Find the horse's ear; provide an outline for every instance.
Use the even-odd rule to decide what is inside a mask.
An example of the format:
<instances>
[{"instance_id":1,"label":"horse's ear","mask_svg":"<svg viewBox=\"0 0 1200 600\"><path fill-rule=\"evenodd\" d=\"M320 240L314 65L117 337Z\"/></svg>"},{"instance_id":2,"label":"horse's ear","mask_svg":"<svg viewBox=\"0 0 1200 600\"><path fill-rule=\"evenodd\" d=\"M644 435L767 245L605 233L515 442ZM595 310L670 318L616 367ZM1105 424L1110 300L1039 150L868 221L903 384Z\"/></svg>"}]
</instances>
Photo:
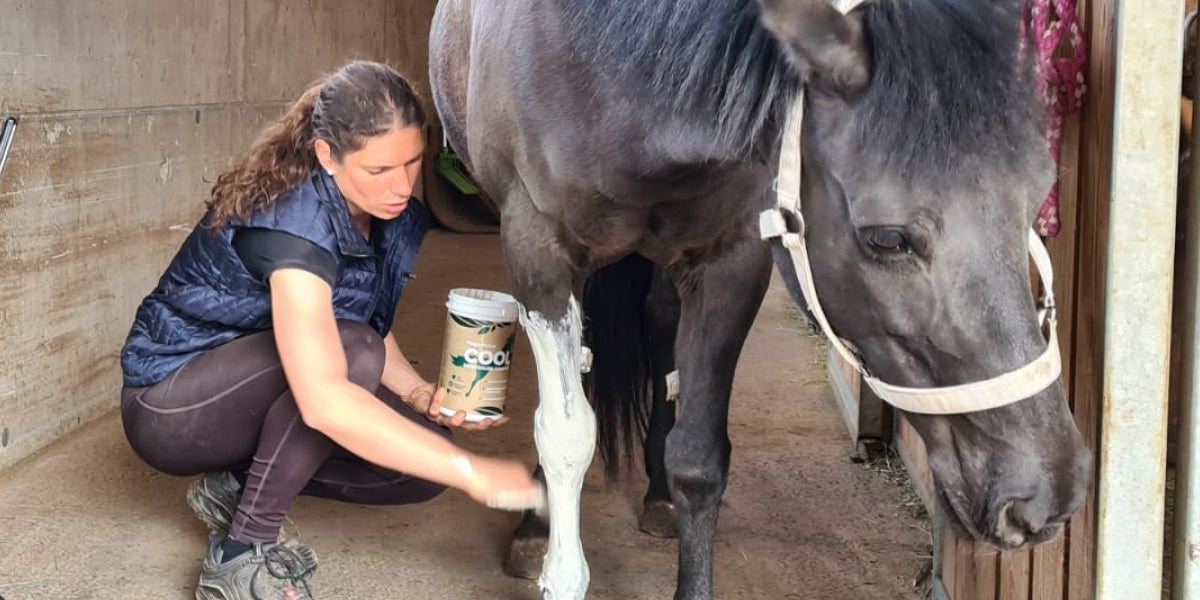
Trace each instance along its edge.
<instances>
[{"instance_id":1,"label":"horse's ear","mask_svg":"<svg viewBox=\"0 0 1200 600\"><path fill-rule=\"evenodd\" d=\"M858 18L845 15L826 0L758 0L762 10L762 23L783 45L808 80L819 87L846 97L855 97L865 89L869 82L870 72L870 53L862 23Z\"/></svg>"}]
</instances>

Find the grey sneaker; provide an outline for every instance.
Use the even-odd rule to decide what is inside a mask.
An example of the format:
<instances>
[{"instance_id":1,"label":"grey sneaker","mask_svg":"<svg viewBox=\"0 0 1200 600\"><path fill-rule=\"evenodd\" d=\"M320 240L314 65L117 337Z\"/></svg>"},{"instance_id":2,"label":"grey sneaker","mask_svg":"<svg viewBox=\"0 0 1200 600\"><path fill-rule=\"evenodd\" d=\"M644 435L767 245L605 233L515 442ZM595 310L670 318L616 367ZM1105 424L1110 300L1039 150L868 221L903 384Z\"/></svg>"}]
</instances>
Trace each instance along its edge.
<instances>
[{"instance_id":1,"label":"grey sneaker","mask_svg":"<svg viewBox=\"0 0 1200 600\"><path fill-rule=\"evenodd\" d=\"M187 492L187 503L192 509L197 517L208 526L210 530L222 534L227 534L240 501L241 492L240 485L234 476L228 472L210 472L190 485Z\"/></svg>"},{"instance_id":2,"label":"grey sneaker","mask_svg":"<svg viewBox=\"0 0 1200 600\"><path fill-rule=\"evenodd\" d=\"M251 550L225 563L221 562L223 552L219 536L213 535L195 593L196 600L312 600L312 594L307 581L317 566L317 556L311 549L297 544L255 543Z\"/></svg>"}]
</instances>

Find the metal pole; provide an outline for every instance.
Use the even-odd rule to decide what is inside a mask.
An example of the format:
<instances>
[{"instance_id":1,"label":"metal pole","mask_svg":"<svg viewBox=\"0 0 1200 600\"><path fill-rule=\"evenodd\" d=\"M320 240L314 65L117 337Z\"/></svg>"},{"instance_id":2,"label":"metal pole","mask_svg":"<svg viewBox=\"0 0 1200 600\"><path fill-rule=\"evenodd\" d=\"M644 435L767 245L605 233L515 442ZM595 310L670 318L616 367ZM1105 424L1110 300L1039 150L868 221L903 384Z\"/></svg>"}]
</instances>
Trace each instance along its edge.
<instances>
[{"instance_id":1,"label":"metal pole","mask_svg":"<svg viewBox=\"0 0 1200 600\"><path fill-rule=\"evenodd\" d=\"M5 120L2 128L0 128L0 176L2 176L3 172L16 130L18 122L17 118L10 117Z\"/></svg>"},{"instance_id":2,"label":"metal pole","mask_svg":"<svg viewBox=\"0 0 1200 600\"><path fill-rule=\"evenodd\" d=\"M1195 350L1200 337L1200 325L1197 321L1197 299L1200 294L1200 191L1200 132L1193 130L1190 141L1188 206L1185 265L1182 276L1187 279L1182 319L1183 323L1181 401L1178 438L1179 454L1176 469L1176 514L1174 535L1172 597L1176 600L1200 600L1200 525L1200 468L1200 445L1196 437L1200 427L1200 389L1196 378L1200 370L1200 353ZM1193 127L1200 122L1200 102L1192 102ZM1192 98L1200 101L1200 77L1193 77ZM1185 44L1188 29L1197 14L1193 12L1187 17L1183 31Z\"/></svg>"},{"instance_id":3,"label":"metal pole","mask_svg":"<svg viewBox=\"0 0 1200 600\"><path fill-rule=\"evenodd\" d=\"M1178 153L1183 3L1173 0L1150 2L1118 1L1115 14L1116 38L1112 186L1109 210L1101 447L1099 459L1097 542L1097 600L1158 600L1161 594L1169 352Z\"/></svg>"}]
</instances>

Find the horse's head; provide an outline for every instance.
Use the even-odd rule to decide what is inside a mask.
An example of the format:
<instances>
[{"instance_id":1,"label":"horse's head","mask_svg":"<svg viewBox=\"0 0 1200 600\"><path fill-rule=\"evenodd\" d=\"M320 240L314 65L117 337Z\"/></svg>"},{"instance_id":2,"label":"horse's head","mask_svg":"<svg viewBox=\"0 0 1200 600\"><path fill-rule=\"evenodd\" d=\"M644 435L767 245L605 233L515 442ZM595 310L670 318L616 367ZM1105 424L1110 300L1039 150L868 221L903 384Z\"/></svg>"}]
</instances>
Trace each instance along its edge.
<instances>
[{"instance_id":1,"label":"horse's head","mask_svg":"<svg viewBox=\"0 0 1200 600\"><path fill-rule=\"evenodd\" d=\"M763 20L807 78L802 200L816 289L833 330L857 349L871 374L890 384L928 388L982 381L1019 368L1038 357L1047 346L1034 305L1026 240L1029 228L1054 179L1053 164L1040 130L1042 122L1028 64L1018 53L1020 3L1004 1L968 3L939 0L875 0L845 17L824 0L762 0ZM924 441L939 495L952 521L977 539L1012 549L1052 537L1083 500L1091 458L1070 415L1060 381L1036 395L995 409L944 416L907 414ZM780 269L791 275L791 265L782 260Z\"/></svg>"}]
</instances>

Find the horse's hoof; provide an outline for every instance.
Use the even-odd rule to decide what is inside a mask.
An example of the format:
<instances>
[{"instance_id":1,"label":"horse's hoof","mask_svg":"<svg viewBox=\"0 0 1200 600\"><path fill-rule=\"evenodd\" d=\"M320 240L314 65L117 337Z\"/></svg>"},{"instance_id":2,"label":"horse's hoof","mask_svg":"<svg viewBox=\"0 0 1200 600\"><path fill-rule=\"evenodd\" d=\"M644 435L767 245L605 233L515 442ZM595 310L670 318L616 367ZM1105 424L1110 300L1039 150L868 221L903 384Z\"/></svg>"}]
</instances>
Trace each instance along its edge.
<instances>
[{"instance_id":1,"label":"horse's hoof","mask_svg":"<svg viewBox=\"0 0 1200 600\"><path fill-rule=\"evenodd\" d=\"M534 580L540 577L543 561L548 548L548 541L546 537L514 537L510 545L509 553L504 568L505 575L515 578Z\"/></svg>"},{"instance_id":2,"label":"horse's hoof","mask_svg":"<svg viewBox=\"0 0 1200 600\"><path fill-rule=\"evenodd\" d=\"M639 518L639 529L652 536L664 538L674 538L678 536L678 527L677 522L678 514L675 506L672 502L660 500L647 500L644 504L644 509Z\"/></svg>"}]
</instances>

